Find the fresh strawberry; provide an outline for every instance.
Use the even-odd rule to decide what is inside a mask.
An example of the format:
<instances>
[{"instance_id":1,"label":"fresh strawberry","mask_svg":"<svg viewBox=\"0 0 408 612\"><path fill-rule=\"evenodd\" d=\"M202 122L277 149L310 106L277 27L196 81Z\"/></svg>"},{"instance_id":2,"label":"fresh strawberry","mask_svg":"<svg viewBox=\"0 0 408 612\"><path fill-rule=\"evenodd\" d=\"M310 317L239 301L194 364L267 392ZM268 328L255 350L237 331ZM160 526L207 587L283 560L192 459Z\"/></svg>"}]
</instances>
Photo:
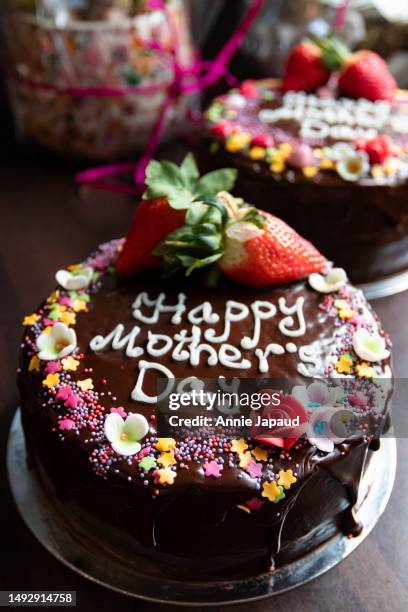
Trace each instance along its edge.
<instances>
[{"instance_id":1,"label":"fresh strawberry","mask_svg":"<svg viewBox=\"0 0 408 612\"><path fill-rule=\"evenodd\" d=\"M172 208L165 197L152 199L142 200L135 211L125 243L117 261L116 268L119 276L128 276L143 270L160 266L160 258L151 254L153 250L166 236L184 223L185 211Z\"/></svg>"},{"instance_id":2,"label":"fresh strawberry","mask_svg":"<svg viewBox=\"0 0 408 612\"><path fill-rule=\"evenodd\" d=\"M330 76L330 72L325 63L321 51L316 45L311 42L302 42L295 46L291 51L288 56L282 81L282 90L287 91L291 90L296 91L312 91L326 84Z\"/></svg>"},{"instance_id":3,"label":"fresh strawberry","mask_svg":"<svg viewBox=\"0 0 408 612\"><path fill-rule=\"evenodd\" d=\"M154 160L149 163L146 172L146 182L147 188L142 200L136 210L122 250L118 258L116 266L118 275L122 277L131 275L160 265L162 259L152 252L165 238L183 225L190 207L195 202L214 198L218 191L232 188L235 181L237 172L233 169L227 169L217 170L201 177L192 155L188 154L180 166L168 161L159 162Z\"/></svg>"},{"instance_id":4,"label":"fresh strawberry","mask_svg":"<svg viewBox=\"0 0 408 612\"><path fill-rule=\"evenodd\" d=\"M383 164L386 159L394 154L395 147L391 138L386 134L382 134L374 138L366 140L360 137L356 139L355 143L357 150L363 150L367 153L371 164Z\"/></svg>"},{"instance_id":5,"label":"fresh strawberry","mask_svg":"<svg viewBox=\"0 0 408 612\"><path fill-rule=\"evenodd\" d=\"M245 221L232 224L226 230L227 237L223 256L219 261L219 265L224 274L235 281L253 287L259 287L290 282L304 277L312 273L322 271L328 262L316 249L311 243L301 237L283 221L266 212L260 211L265 220L262 228L251 228Z\"/></svg>"},{"instance_id":6,"label":"fresh strawberry","mask_svg":"<svg viewBox=\"0 0 408 612\"><path fill-rule=\"evenodd\" d=\"M381 100L393 101L397 89L397 85L385 62L379 55L372 51L368 50L362 50L349 56L340 73L338 84L340 92L344 95L349 97L358 98L362 97L372 101Z\"/></svg>"}]
</instances>

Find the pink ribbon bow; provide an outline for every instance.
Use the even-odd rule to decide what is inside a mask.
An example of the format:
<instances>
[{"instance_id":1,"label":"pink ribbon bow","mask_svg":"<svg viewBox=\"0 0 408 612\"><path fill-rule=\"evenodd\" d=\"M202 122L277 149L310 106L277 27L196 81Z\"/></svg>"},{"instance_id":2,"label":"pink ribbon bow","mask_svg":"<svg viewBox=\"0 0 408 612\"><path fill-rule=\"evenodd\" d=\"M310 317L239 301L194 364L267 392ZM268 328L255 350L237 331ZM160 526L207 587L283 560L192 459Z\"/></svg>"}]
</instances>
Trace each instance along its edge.
<instances>
[{"instance_id":1,"label":"pink ribbon bow","mask_svg":"<svg viewBox=\"0 0 408 612\"><path fill-rule=\"evenodd\" d=\"M228 65L262 7L265 0L253 0L237 29L220 51L214 60L208 62L204 62L196 58L192 65L185 67L180 64L178 57L178 40L177 31L171 18L168 13L163 0L150 0L149 7L162 10L166 14L171 31L172 41L172 63L173 79L167 88L167 95L160 109L157 120L150 135L146 149L142 157L137 161L132 161L110 164L89 169L77 174L75 178L78 184L89 184L94 188L126 193L139 194L143 191L146 167L156 151L166 120L168 112L176 100L182 95L191 95L215 84L220 78L226 74ZM134 171L134 186L130 186L106 181L105 179L127 173ZM123 91L107 91L103 87L101 92L87 92L80 95L123 95ZM130 89L145 93L150 93L150 86L142 86L127 89L126 94Z\"/></svg>"}]
</instances>

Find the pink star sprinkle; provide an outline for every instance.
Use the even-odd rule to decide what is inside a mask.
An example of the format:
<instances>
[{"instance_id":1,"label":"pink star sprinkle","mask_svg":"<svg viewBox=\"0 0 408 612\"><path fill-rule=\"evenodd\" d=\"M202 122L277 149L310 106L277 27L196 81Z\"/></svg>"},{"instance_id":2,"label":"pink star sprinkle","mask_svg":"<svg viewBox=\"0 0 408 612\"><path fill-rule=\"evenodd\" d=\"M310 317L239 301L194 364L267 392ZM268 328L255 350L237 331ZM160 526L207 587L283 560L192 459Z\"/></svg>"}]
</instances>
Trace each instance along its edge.
<instances>
[{"instance_id":1,"label":"pink star sprinkle","mask_svg":"<svg viewBox=\"0 0 408 612\"><path fill-rule=\"evenodd\" d=\"M73 420L69 419L61 419L58 424L60 429L63 430L71 430L74 426L75 424Z\"/></svg>"},{"instance_id":2,"label":"pink star sprinkle","mask_svg":"<svg viewBox=\"0 0 408 612\"><path fill-rule=\"evenodd\" d=\"M72 391L70 386L66 385L59 388L56 398L65 401L72 395Z\"/></svg>"},{"instance_id":3,"label":"pink star sprinkle","mask_svg":"<svg viewBox=\"0 0 408 612\"><path fill-rule=\"evenodd\" d=\"M47 318L44 318L43 321L44 326L48 327L49 326L53 326L55 323L55 321L51 319Z\"/></svg>"},{"instance_id":4,"label":"pink star sprinkle","mask_svg":"<svg viewBox=\"0 0 408 612\"><path fill-rule=\"evenodd\" d=\"M64 403L65 406L71 409L76 409L79 404L81 400L79 395L74 393L72 393L67 398Z\"/></svg>"},{"instance_id":5,"label":"pink star sprinkle","mask_svg":"<svg viewBox=\"0 0 408 612\"><path fill-rule=\"evenodd\" d=\"M151 446L148 446L144 448L139 452L138 457L140 459L150 454L151 448ZM112 408L111 411L112 413Z\"/></svg>"},{"instance_id":6,"label":"pink star sprinkle","mask_svg":"<svg viewBox=\"0 0 408 612\"><path fill-rule=\"evenodd\" d=\"M72 301L68 296L62 296L59 300L59 304L64 305L69 307L71 305Z\"/></svg>"},{"instance_id":7,"label":"pink star sprinkle","mask_svg":"<svg viewBox=\"0 0 408 612\"><path fill-rule=\"evenodd\" d=\"M251 510L258 510L262 507L264 502L255 497L254 497L247 501L245 505Z\"/></svg>"},{"instance_id":8,"label":"pink star sprinkle","mask_svg":"<svg viewBox=\"0 0 408 612\"><path fill-rule=\"evenodd\" d=\"M244 468L247 473L252 477L250 478L257 478L262 476L262 464L251 460L245 468Z\"/></svg>"},{"instance_id":9,"label":"pink star sprinkle","mask_svg":"<svg viewBox=\"0 0 408 612\"><path fill-rule=\"evenodd\" d=\"M48 362L46 367L45 370L46 373L51 373L51 374L60 372L61 370L61 365L57 362L49 361L51 362Z\"/></svg>"},{"instance_id":10,"label":"pink star sprinkle","mask_svg":"<svg viewBox=\"0 0 408 612\"><path fill-rule=\"evenodd\" d=\"M123 418L127 417L126 416L126 413L123 407L118 407L116 408L112 408L110 409L110 413L114 413L118 414Z\"/></svg>"},{"instance_id":11,"label":"pink star sprinkle","mask_svg":"<svg viewBox=\"0 0 408 612\"><path fill-rule=\"evenodd\" d=\"M219 478L221 475L222 470L222 466L215 461L214 460L210 462L203 465L206 477L210 477Z\"/></svg>"}]
</instances>

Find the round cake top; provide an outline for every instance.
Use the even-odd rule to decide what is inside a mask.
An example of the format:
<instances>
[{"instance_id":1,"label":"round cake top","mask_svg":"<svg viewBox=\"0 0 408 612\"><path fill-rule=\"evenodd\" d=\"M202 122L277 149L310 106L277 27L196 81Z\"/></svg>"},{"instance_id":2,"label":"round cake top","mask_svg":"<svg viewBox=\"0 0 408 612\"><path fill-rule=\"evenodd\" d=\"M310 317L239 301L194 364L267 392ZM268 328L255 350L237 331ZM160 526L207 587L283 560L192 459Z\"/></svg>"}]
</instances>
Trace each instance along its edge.
<instances>
[{"instance_id":1,"label":"round cake top","mask_svg":"<svg viewBox=\"0 0 408 612\"><path fill-rule=\"evenodd\" d=\"M408 176L408 93L399 89L393 101L360 99L339 97L328 87L319 88L314 94L301 91L282 91L280 82L271 78L258 81L246 81L226 94L215 98L206 112L207 127L214 142L212 149L213 153L220 147L235 165L277 180L298 181L311 181L317 184L332 185L355 182L364 186L381 185L394 185L404 183Z\"/></svg>"},{"instance_id":2,"label":"round cake top","mask_svg":"<svg viewBox=\"0 0 408 612\"><path fill-rule=\"evenodd\" d=\"M122 478L158 496L193 484L211 490L232 490L244 493L245 511L257 510L265 503L279 502L296 482L311 471L316 462L329 461L349 448L354 443L324 435L324 429L339 408L324 389L324 378L340 377L361 383L352 408L367 417L373 409L371 394L375 379L390 377L389 340L362 293L349 284L342 270L333 270L327 274L314 273L307 279L272 287L251 289L224 279L215 290L189 279L162 280L159 271L122 280L116 275L115 264L124 241L114 241L103 245L85 261L56 273L58 286L37 311L25 317L20 380L39 418L46 418L50 431L61 440L61 454L72 445L80 446L89 457L90 468L103 477ZM316 414L309 420L313 425L289 440L232 439L227 436L184 438L158 438L156 432L157 378L224 377L228 379L237 376L257 379L290 378L296 386L291 406L296 411ZM315 381L311 387L309 377L322 379L318 402Z\"/></svg>"}]
</instances>

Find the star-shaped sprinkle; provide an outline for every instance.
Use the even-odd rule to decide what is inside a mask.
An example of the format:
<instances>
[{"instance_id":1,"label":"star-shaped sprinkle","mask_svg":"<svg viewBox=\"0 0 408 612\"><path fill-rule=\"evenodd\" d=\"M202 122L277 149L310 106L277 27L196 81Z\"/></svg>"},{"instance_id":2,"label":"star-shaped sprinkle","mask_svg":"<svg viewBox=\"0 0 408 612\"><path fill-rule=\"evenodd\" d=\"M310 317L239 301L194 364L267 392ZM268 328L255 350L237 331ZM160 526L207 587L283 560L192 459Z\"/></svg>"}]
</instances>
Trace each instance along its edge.
<instances>
[{"instance_id":1,"label":"star-shaped sprinkle","mask_svg":"<svg viewBox=\"0 0 408 612\"><path fill-rule=\"evenodd\" d=\"M59 384L59 376L56 372L55 374L48 374L46 378L42 381L43 386L50 388L51 388Z\"/></svg>"},{"instance_id":2,"label":"star-shaped sprinkle","mask_svg":"<svg viewBox=\"0 0 408 612\"><path fill-rule=\"evenodd\" d=\"M234 439L232 442L231 447L231 451L241 454L248 449L248 445L245 439L237 439L239 440Z\"/></svg>"},{"instance_id":3,"label":"star-shaped sprinkle","mask_svg":"<svg viewBox=\"0 0 408 612\"><path fill-rule=\"evenodd\" d=\"M77 313L83 311L87 311L87 306L85 301L83 300L76 299L72 301L71 306L72 310Z\"/></svg>"},{"instance_id":4,"label":"star-shaped sprinkle","mask_svg":"<svg viewBox=\"0 0 408 612\"><path fill-rule=\"evenodd\" d=\"M247 451L240 454L239 455L239 466L245 469L252 460L251 452Z\"/></svg>"},{"instance_id":5,"label":"star-shaped sprinkle","mask_svg":"<svg viewBox=\"0 0 408 612\"><path fill-rule=\"evenodd\" d=\"M336 364L336 368L338 372L338 373L345 374L349 374L352 366L353 364L353 358L347 353L340 356Z\"/></svg>"},{"instance_id":6,"label":"star-shaped sprinkle","mask_svg":"<svg viewBox=\"0 0 408 612\"><path fill-rule=\"evenodd\" d=\"M81 399L79 395L74 393L71 393L67 398L64 403L65 406L71 409L76 409L80 403Z\"/></svg>"},{"instance_id":7,"label":"star-shaped sprinkle","mask_svg":"<svg viewBox=\"0 0 408 612\"><path fill-rule=\"evenodd\" d=\"M262 476L262 471L263 467L261 463L258 463L252 460L250 460L248 464L244 468L247 473L252 477L250 478L258 478Z\"/></svg>"},{"instance_id":8,"label":"star-shaped sprinkle","mask_svg":"<svg viewBox=\"0 0 408 612\"><path fill-rule=\"evenodd\" d=\"M38 371L40 367L40 361L39 359L35 354L30 360L28 367L28 370L31 371Z\"/></svg>"},{"instance_id":9,"label":"star-shaped sprinkle","mask_svg":"<svg viewBox=\"0 0 408 612\"><path fill-rule=\"evenodd\" d=\"M56 398L64 401L68 399L68 397L73 394L71 387L68 385L63 385L65 386L61 386L57 393Z\"/></svg>"},{"instance_id":10,"label":"star-shaped sprinkle","mask_svg":"<svg viewBox=\"0 0 408 612\"><path fill-rule=\"evenodd\" d=\"M59 290L57 290L55 291L49 295L46 301L47 301L47 303L51 304L55 303L58 299L60 294Z\"/></svg>"},{"instance_id":11,"label":"star-shaped sprinkle","mask_svg":"<svg viewBox=\"0 0 408 612\"><path fill-rule=\"evenodd\" d=\"M162 452L158 459L157 458L157 462L165 468L170 466L176 464L176 461L174 456L174 452L170 451L171 452Z\"/></svg>"},{"instance_id":12,"label":"star-shaped sprinkle","mask_svg":"<svg viewBox=\"0 0 408 612\"><path fill-rule=\"evenodd\" d=\"M31 326L35 324L36 322L40 320L40 316L38 314L34 313L35 314L28 315L24 317L23 321L23 325L26 326Z\"/></svg>"},{"instance_id":13,"label":"star-shaped sprinkle","mask_svg":"<svg viewBox=\"0 0 408 612\"><path fill-rule=\"evenodd\" d=\"M75 325L76 321L76 317L75 313L71 312L64 312L60 315L59 321L69 326L70 325Z\"/></svg>"},{"instance_id":14,"label":"star-shaped sprinkle","mask_svg":"<svg viewBox=\"0 0 408 612\"><path fill-rule=\"evenodd\" d=\"M86 379L77 381L77 385L81 390L85 392L85 391L92 390L94 387L92 378L88 378Z\"/></svg>"},{"instance_id":15,"label":"star-shaped sprinkle","mask_svg":"<svg viewBox=\"0 0 408 612\"><path fill-rule=\"evenodd\" d=\"M155 468L156 466L156 460L151 456L146 456L141 459L138 464L138 467L144 471L150 471L150 470Z\"/></svg>"},{"instance_id":16,"label":"star-shaped sprinkle","mask_svg":"<svg viewBox=\"0 0 408 612\"><path fill-rule=\"evenodd\" d=\"M355 313L350 307L346 307L348 308L340 309L338 313L340 318L343 319L348 320L346 319L351 319L354 317Z\"/></svg>"},{"instance_id":17,"label":"star-shaped sprinkle","mask_svg":"<svg viewBox=\"0 0 408 612\"><path fill-rule=\"evenodd\" d=\"M293 473L292 469L289 469L285 471L284 470L280 470L278 475L279 477L278 481L278 485L284 486L283 487L287 490L289 490L292 484L294 484L297 480L297 479L293 474Z\"/></svg>"},{"instance_id":18,"label":"star-shaped sprinkle","mask_svg":"<svg viewBox=\"0 0 408 612\"><path fill-rule=\"evenodd\" d=\"M59 362L55 361L49 361L46 366L45 368L45 372L47 373L51 373L51 374L60 372L61 370L61 366Z\"/></svg>"},{"instance_id":19,"label":"star-shaped sprinkle","mask_svg":"<svg viewBox=\"0 0 408 612\"><path fill-rule=\"evenodd\" d=\"M171 438L158 438L158 439L155 445L156 449L163 452L167 452L172 450L175 446L175 440Z\"/></svg>"},{"instance_id":20,"label":"star-shaped sprinkle","mask_svg":"<svg viewBox=\"0 0 408 612\"><path fill-rule=\"evenodd\" d=\"M374 375L374 370L367 362L363 362L358 364L357 364L355 368L357 375L360 378L372 378Z\"/></svg>"},{"instance_id":21,"label":"star-shaped sprinkle","mask_svg":"<svg viewBox=\"0 0 408 612\"><path fill-rule=\"evenodd\" d=\"M261 495L266 498L271 502L276 503L286 495L283 492L283 487L278 485L275 481L271 482L263 482L263 489Z\"/></svg>"},{"instance_id":22,"label":"star-shaped sprinkle","mask_svg":"<svg viewBox=\"0 0 408 612\"><path fill-rule=\"evenodd\" d=\"M251 452L256 461L267 461L268 459L268 453L266 450L259 447L255 447Z\"/></svg>"},{"instance_id":23,"label":"star-shaped sprinkle","mask_svg":"<svg viewBox=\"0 0 408 612\"><path fill-rule=\"evenodd\" d=\"M167 484L172 485L177 475L170 467L165 467L167 468L158 469L157 472L157 478L159 483L162 484Z\"/></svg>"},{"instance_id":24,"label":"star-shaped sprinkle","mask_svg":"<svg viewBox=\"0 0 408 612\"><path fill-rule=\"evenodd\" d=\"M80 362L71 356L69 356L63 359L62 359L61 363L64 371L76 371L80 363Z\"/></svg>"},{"instance_id":25,"label":"star-shaped sprinkle","mask_svg":"<svg viewBox=\"0 0 408 612\"><path fill-rule=\"evenodd\" d=\"M264 504L264 502L255 497L252 498L246 502L246 506L252 510L260 510L260 509Z\"/></svg>"},{"instance_id":26,"label":"star-shaped sprinkle","mask_svg":"<svg viewBox=\"0 0 408 612\"><path fill-rule=\"evenodd\" d=\"M64 430L71 430L74 426L75 424L73 420L69 419L63 419L58 422L59 429Z\"/></svg>"},{"instance_id":27,"label":"star-shaped sprinkle","mask_svg":"<svg viewBox=\"0 0 408 612\"><path fill-rule=\"evenodd\" d=\"M222 471L222 465L213 460L203 465L205 474L206 477L220 478Z\"/></svg>"}]
</instances>

